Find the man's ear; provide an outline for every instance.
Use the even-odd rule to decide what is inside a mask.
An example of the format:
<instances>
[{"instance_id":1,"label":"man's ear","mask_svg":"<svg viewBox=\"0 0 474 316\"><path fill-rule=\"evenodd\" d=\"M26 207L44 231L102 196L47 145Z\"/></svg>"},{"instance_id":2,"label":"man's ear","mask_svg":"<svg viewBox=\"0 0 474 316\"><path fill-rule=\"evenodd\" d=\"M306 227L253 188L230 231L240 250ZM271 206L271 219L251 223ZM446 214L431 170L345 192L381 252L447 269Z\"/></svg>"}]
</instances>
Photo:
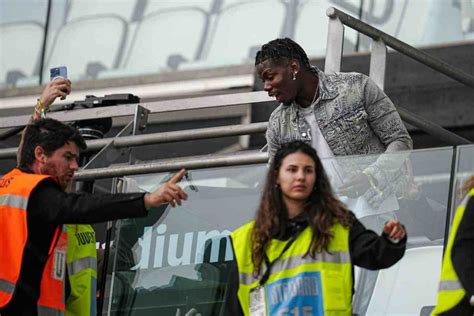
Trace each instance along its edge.
<instances>
[{"instance_id":1,"label":"man's ear","mask_svg":"<svg viewBox=\"0 0 474 316\"><path fill-rule=\"evenodd\" d=\"M40 145L36 146L34 150L35 160L39 161L37 162L45 163L46 161L47 156L44 150Z\"/></svg>"},{"instance_id":2,"label":"man's ear","mask_svg":"<svg viewBox=\"0 0 474 316\"><path fill-rule=\"evenodd\" d=\"M289 66L291 70L291 72L296 74L299 73L301 68L299 62L295 60L292 60L289 65Z\"/></svg>"}]
</instances>

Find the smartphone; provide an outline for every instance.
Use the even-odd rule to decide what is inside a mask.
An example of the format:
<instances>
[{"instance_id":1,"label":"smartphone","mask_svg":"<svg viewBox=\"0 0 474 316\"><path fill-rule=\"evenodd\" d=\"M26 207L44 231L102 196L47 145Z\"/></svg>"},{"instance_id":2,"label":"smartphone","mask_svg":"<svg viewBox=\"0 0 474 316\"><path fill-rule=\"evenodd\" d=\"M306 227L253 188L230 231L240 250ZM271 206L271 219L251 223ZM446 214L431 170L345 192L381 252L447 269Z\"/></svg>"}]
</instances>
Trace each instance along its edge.
<instances>
[{"instance_id":1,"label":"smartphone","mask_svg":"<svg viewBox=\"0 0 474 316\"><path fill-rule=\"evenodd\" d=\"M54 80L58 78L68 79L67 78L67 67L65 66L58 66L60 67L55 67L50 69L50 80Z\"/></svg>"}]
</instances>

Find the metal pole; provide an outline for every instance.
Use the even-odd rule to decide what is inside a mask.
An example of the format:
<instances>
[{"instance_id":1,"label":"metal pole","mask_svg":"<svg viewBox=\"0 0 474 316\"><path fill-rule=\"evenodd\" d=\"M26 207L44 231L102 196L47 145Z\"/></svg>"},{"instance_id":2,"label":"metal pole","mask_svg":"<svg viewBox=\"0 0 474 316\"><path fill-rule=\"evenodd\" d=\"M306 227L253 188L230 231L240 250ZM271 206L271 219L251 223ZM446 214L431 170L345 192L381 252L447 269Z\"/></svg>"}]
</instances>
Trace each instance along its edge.
<instances>
[{"instance_id":1,"label":"metal pole","mask_svg":"<svg viewBox=\"0 0 474 316\"><path fill-rule=\"evenodd\" d=\"M328 28L325 67L324 72L328 73L340 72L343 51L344 35L344 26L341 22L337 17L331 17L329 20Z\"/></svg>"},{"instance_id":2,"label":"metal pole","mask_svg":"<svg viewBox=\"0 0 474 316\"><path fill-rule=\"evenodd\" d=\"M332 7L329 7L326 13L330 20L338 18L344 24L376 40L382 40L386 45L411 58L433 69L446 75L451 78L456 80L470 87L474 88L474 76L468 74L460 70L437 58L431 56L375 28L347 14Z\"/></svg>"},{"instance_id":3,"label":"metal pole","mask_svg":"<svg viewBox=\"0 0 474 316\"><path fill-rule=\"evenodd\" d=\"M471 141L460 136L447 130L442 127L415 114L401 107L397 106L397 109L399 113L401 118L406 122L419 128L427 133L440 139L441 140L446 142L451 145L457 145L472 144Z\"/></svg>"},{"instance_id":4,"label":"metal pole","mask_svg":"<svg viewBox=\"0 0 474 316\"><path fill-rule=\"evenodd\" d=\"M179 99L151 102L141 105L150 110L150 114L183 111L243 105L255 103L276 101L273 98L269 97L267 92L260 91L250 92L218 95L199 97ZM68 111L56 111L49 113L48 117L64 122L90 119L123 117L135 115L136 104L124 104L107 107L99 107L84 109L76 109ZM0 117L0 128L6 128L26 125L32 115L18 115L20 116Z\"/></svg>"},{"instance_id":5,"label":"metal pole","mask_svg":"<svg viewBox=\"0 0 474 316\"><path fill-rule=\"evenodd\" d=\"M42 47L40 60L39 75L39 80L38 84L41 85L42 83L42 75L43 75L46 52L48 34L51 15L52 0L48 0L47 13L45 25L44 30L43 43Z\"/></svg>"},{"instance_id":6,"label":"metal pole","mask_svg":"<svg viewBox=\"0 0 474 316\"><path fill-rule=\"evenodd\" d=\"M453 151L451 169L448 196L448 200L446 216L445 229L443 247L443 257L446 248L449 236L450 227L452 216L454 216L454 211L452 212L453 207L455 199L454 194L454 189L456 178L456 168L458 160L458 152L459 148L455 147L454 146Z\"/></svg>"},{"instance_id":7,"label":"metal pole","mask_svg":"<svg viewBox=\"0 0 474 316\"><path fill-rule=\"evenodd\" d=\"M93 180L108 178L131 175L156 173L161 172L166 172L174 170L178 170L184 167L191 169L199 169L215 167L221 167L253 164L264 163L268 162L268 152L250 151L246 152L222 155L207 155L195 156L178 159L166 159L155 162L150 162L141 164L103 168L87 170L82 170L76 173L74 180L78 181Z\"/></svg>"},{"instance_id":8,"label":"metal pole","mask_svg":"<svg viewBox=\"0 0 474 316\"><path fill-rule=\"evenodd\" d=\"M224 137L233 136L262 133L266 131L268 124L267 122L259 122L261 123L241 124L235 125L214 127L210 128L194 129L178 131L158 133L154 133L135 136L125 136L114 138L108 138L97 140L91 140L87 141L87 151L99 151L111 143L115 149L130 147L173 142ZM4 149L0 149L0 159L15 158L16 156L17 148L6 148Z\"/></svg>"},{"instance_id":9,"label":"metal pole","mask_svg":"<svg viewBox=\"0 0 474 316\"><path fill-rule=\"evenodd\" d=\"M266 121L261 123L241 124L237 125L223 126L207 128L160 133L156 133L137 136L126 136L114 140L114 146L119 147L140 146L152 144L194 140L232 136L261 133L266 131L268 124Z\"/></svg>"},{"instance_id":10,"label":"metal pole","mask_svg":"<svg viewBox=\"0 0 474 316\"><path fill-rule=\"evenodd\" d=\"M372 40L371 54L370 61L370 71L369 75L380 88L384 91L384 86L386 67L386 62L387 50L386 46L384 42L380 40Z\"/></svg>"},{"instance_id":11,"label":"metal pole","mask_svg":"<svg viewBox=\"0 0 474 316\"><path fill-rule=\"evenodd\" d=\"M0 159L6 159L15 158L18 148L16 147L11 147L13 148L8 148L0 149Z\"/></svg>"}]
</instances>

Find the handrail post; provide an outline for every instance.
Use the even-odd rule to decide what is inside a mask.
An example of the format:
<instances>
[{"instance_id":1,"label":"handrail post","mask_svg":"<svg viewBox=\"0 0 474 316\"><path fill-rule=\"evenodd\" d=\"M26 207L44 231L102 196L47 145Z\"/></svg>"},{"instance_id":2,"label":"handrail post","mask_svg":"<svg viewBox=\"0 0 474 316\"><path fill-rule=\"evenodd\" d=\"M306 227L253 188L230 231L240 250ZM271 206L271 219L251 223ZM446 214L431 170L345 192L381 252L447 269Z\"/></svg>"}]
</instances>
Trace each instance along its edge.
<instances>
[{"instance_id":1,"label":"handrail post","mask_svg":"<svg viewBox=\"0 0 474 316\"><path fill-rule=\"evenodd\" d=\"M380 39L376 40L372 40L371 50L370 65L370 71L369 75L372 80L384 91L385 74L386 70L386 64L387 48L384 42Z\"/></svg>"},{"instance_id":2,"label":"handrail post","mask_svg":"<svg viewBox=\"0 0 474 316\"><path fill-rule=\"evenodd\" d=\"M329 19L327 39L326 57L325 62L325 67L324 71L327 73L339 72L341 68L341 64L343 51L344 33L344 25L337 16L333 16L331 10L335 10L332 7L327 10L327 14L330 18Z\"/></svg>"},{"instance_id":3,"label":"handrail post","mask_svg":"<svg viewBox=\"0 0 474 316\"><path fill-rule=\"evenodd\" d=\"M332 7L331 7L325 12L331 20L338 18L342 24L351 28L365 35L374 39L382 39L386 45L403 54L441 73L470 87L474 88L474 76L466 73L458 68L454 67L438 58L433 57L424 52L417 49L359 20L347 14Z\"/></svg>"}]
</instances>

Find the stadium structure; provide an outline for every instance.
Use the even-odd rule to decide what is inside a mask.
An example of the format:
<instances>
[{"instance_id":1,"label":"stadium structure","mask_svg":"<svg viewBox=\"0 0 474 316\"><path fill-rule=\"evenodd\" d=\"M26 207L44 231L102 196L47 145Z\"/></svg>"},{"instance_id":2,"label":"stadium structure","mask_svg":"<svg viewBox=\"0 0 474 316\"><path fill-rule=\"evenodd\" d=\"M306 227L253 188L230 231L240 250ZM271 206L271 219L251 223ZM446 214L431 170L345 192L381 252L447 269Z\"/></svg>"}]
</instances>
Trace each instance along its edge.
<instances>
[{"instance_id":1,"label":"stadium structure","mask_svg":"<svg viewBox=\"0 0 474 316\"><path fill-rule=\"evenodd\" d=\"M278 105L264 90L254 71L254 58L261 45L275 38L291 37L305 49L314 65L328 73L356 71L370 76L394 102L414 141L414 151L384 155L393 161L402 161L410 188L395 196L400 208L389 212L406 224L409 234L406 255L396 266L378 272L356 269L353 313L359 315L429 315L435 304L443 250L464 180L474 173L474 58L474 0L67 0L0 0L0 174L14 167L20 129L27 123L52 67L66 66L74 90L66 100L56 102L48 116L77 125L88 138L88 148L82 169L76 175L76 188L99 192L129 192L153 190L181 167L188 168L188 176L180 183L189 196L188 202L175 209L165 206L153 210L147 218L120 221L96 225L97 247L105 250L105 262L99 285L102 294L98 300L99 313L105 315L220 315L229 276L227 263L233 259L228 237L231 231L253 218L261 192L268 159L264 134L270 114ZM367 212L355 213L367 226L379 231L388 211L382 206ZM358 166L361 170L381 157L370 155L337 157L335 164ZM343 176L348 178L354 170L343 170ZM130 101L129 93L139 97Z\"/></svg>"}]
</instances>

